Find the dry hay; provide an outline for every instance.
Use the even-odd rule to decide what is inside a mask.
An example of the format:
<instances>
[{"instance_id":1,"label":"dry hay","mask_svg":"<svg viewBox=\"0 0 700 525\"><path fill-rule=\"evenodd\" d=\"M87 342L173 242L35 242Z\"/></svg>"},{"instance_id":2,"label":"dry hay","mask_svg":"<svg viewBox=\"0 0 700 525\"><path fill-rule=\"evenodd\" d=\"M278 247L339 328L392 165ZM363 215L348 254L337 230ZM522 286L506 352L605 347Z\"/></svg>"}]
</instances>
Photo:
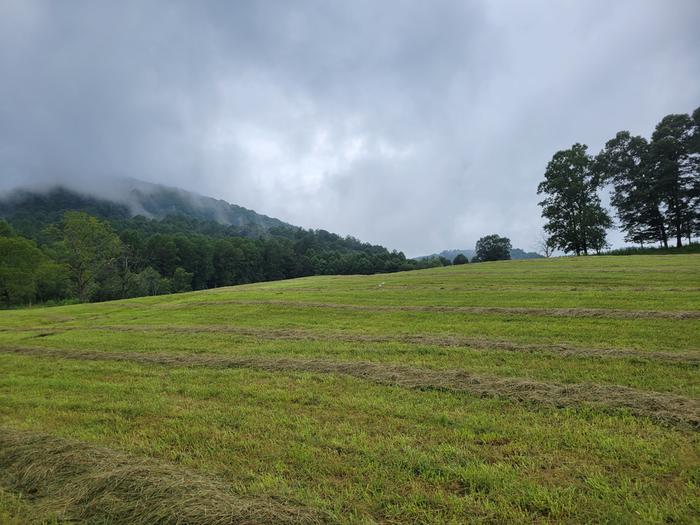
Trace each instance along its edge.
<instances>
[{"instance_id":1,"label":"dry hay","mask_svg":"<svg viewBox=\"0 0 700 525\"><path fill-rule=\"evenodd\" d=\"M700 365L700 353L692 351L679 351L673 352L651 351L623 348L597 348L579 347L565 344L531 343L520 343L511 341L443 334L401 334L387 335L360 333L345 331L329 331L321 332L297 328L293 329L259 328L230 326L178 326L122 325L120 326L96 326L89 329L112 331L159 331L171 333L228 333L268 340L305 340L330 342L337 341L353 343L396 343L448 347L465 347L478 350L494 350L532 353L547 352L556 354L562 357L581 358L622 358L694 366ZM46 332L37 336L52 335Z\"/></svg>"},{"instance_id":2,"label":"dry hay","mask_svg":"<svg viewBox=\"0 0 700 525\"><path fill-rule=\"evenodd\" d=\"M586 383L563 384L508 377L498 377L474 374L464 370L441 370L413 367L404 365L355 361L347 362L315 359L275 358L253 356L197 355L125 352L116 353L112 352L49 349L45 348L0 347L0 352L33 356L62 358L76 360L94 360L119 361L170 366L221 368L248 368L273 372L303 372L341 374L385 385L416 389L434 389L468 393L480 397L493 397L560 408L586 406L602 409L625 410L636 416L648 417L658 422L700 430L700 402L694 399L668 393L641 390L623 386Z\"/></svg>"},{"instance_id":3,"label":"dry hay","mask_svg":"<svg viewBox=\"0 0 700 525\"><path fill-rule=\"evenodd\" d=\"M385 305L313 302L308 301L262 300L221 300L219 301L203 301L183 303L163 304L167 308L195 308L203 306L217 306L231 304L244 306L249 305L263 305L302 308L341 309L363 311L410 311L440 313L440 312L453 313L540 316L551 317L575 317L621 319L656 319L695 320L700 319L700 310L673 311L669 310L638 310L587 308L550 308L516 307L459 306L439 305L435 306L423 305Z\"/></svg>"},{"instance_id":4,"label":"dry hay","mask_svg":"<svg viewBox=\"0 0 700 525\"><path fill-rule=\"evenodd\" d=\"M593 348L562 344L538 343L521 343L513 341L443 334L394 334L390 335L362 333L347 331L318 331L299 328L265 328L224 325L185 326L181 325L92 325L87 328L78 327L64 328L54 328L30 327L13 330L19 332L36 332L31 337L41 338L74 330L129 332L198 333L219 333L237 335L263 340L269 340L363 343L398 343L403 344L504 351L516 353L548 353L567 358L595 358L628 359L638 361L650 361L681 366L696 367L700 366L700 352L692 350L682 351L652 351L629 348Z\"/></svg>"},{"instance_id":5,"label":"dry hay","mask_svg":"<svg viewBox=\"0 0 700 525\"><path fill-rule=\"evenodd\" d=\"M0 428L0 483L24 496L43 512L57 513L64 520L131 525L173 524L182 525L242 525L265 524L285 525L323 523L328 521L298 505L294 505L271 499L242 497L232 492L227 483L178 466L150 458L140 457L82 442L60 438L40 433Z\"/></svg>"}]
</instances>

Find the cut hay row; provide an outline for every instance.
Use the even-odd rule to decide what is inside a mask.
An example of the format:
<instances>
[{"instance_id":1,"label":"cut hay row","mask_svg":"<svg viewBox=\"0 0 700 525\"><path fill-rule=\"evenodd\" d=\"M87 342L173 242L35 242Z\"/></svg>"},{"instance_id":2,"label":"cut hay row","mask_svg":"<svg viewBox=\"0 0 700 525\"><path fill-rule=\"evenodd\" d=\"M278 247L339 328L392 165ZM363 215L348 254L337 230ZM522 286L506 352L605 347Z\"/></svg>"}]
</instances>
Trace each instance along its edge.
<instances>
[{"instance_id":1,"label":"cut hay row","mask_svg":"<svg viewBox=\"0 0 700 525\"><path fill-rule=\"evenodd\" d=\"M438 313L442 312L455 313L506 315L526 315L548 317L630 319L654 319L695 320L700 319L700 310L675 311L671 310L634 310L591 308L544 308L522 307L487 307L453 306L401 305L384 305L316 302L303 301L265 300L221 300L163 304L163 308L194 308L204 306L239 305L265 305L301 308L340 309L364 311L413 311Z\"/></svg>"},{"instance_id":2,"label":"cut hay row","mask_svg":"<svg viewBox=\"0 0 700 525\"><path fill-rule=\"evenodd\" d=\"M563 344L545 344L519 343L510 341L439 334L400 334L386 335L333 331L321 332L303 329L285 329L226 326L187 326L121 325L119 326L91 326L90 330L159 332L176 333L227 333L269 340L321 341L326 342L339 341L353 343L396 343L448 347L464 347L477 350L496 350L533 353L545 352L554 353L562 357L585 358L621 358L651 360L659 362L692 366L700 366L700 352L690 351L669 352L614 348L593 348L579 347Z\"/></svg>"},{"instance_id":3,"label":"cut hay row","mask_svg":"<svg viewBox=\"0 0 700 525\"><path fill-rule=\"evenodd\" d=\"M384 385L415 389L434 389L468 393L480 397L492 397L559 408L588 406L605 410L625 410L636 416L648 417L658 422L700 430L700 402L694 399L667 393L647 391L616 385L603 385L588 383L564 384L536 381L520 378L511 378L472 374L464 370L437 370L400 365L375 363L359 361L347 362L314 359L270 358L255 356L230 356L197 354L192 355L127 352L116 353L85 350L65 350L42 348L0 347L0 353L81 360L119 361L170 366L221 368L248 368L273 372L303 372L341 374Z\"/></svg>"},{"instance_id":4,"label":"cut hay row","mask_svg":"<svg viewBox=\"0 0 700 525\"><path fill-rule=\"evenodd\" d=\"M91 325L87 328L79 327L46 328L40 326L0 330L17 332L34 333L33 337L45 337L66 332L78 330L116 332L171 333L222 333L264 340L364 343L394 343L455 348L468 348L474 350L493 350L517 353L548 353L567 358L603 358L641 360L692 367L700 367L700 352L691 350L683 351L653 351L628 348L601 348L579 347L565 344L529 343L521 343L503 340L440 334L394 334L390 335L361 333L346 331L326 331L322 332L298 328L244 327L228 325L199 325L195 326L149 325Z\"/></svg>"},{"instance_id":5,"label":"cut hay row","mask_svg":"<svg viewBox=\"0 0 700 525\"><path fill-rule=\"evenodd\" d=\"M324 523L328 521L300 506L267 499L247 498L234 494L225 482L164 462L136 456L82 442L64 439L40 433L0 428L0 484L13 491L27 496L38 510L57 514L62 520L132 525L148 524L233 525L273 524L282 525Z\"/></svg>"}]
</instances>

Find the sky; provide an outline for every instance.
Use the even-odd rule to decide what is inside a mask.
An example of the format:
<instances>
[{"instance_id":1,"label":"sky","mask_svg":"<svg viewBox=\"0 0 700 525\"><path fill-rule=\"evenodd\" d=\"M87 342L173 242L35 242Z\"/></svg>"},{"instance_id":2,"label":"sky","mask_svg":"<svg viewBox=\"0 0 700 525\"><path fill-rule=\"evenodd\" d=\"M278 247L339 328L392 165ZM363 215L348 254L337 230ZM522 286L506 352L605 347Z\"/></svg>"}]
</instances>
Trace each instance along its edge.
<instances>
[{"instance_id":1,"label":"sky","mask_svg":"<svg viewBox=\"0 0 700 525\"><path fill-rule=\"evenodd\" d=\"M664 114L691 112L700 105L700 4L699 0L589 0L389 1L362 0L156 1L67 1L0 0L0 189L60 183L98 193L107 191L109 177L128 177L170 185L232 202L307 228L321 228L418 255L454 248L470 248L483 235L496 233L510 237L514 246L534 250L542 224L536 188L553 153L579 141L595 153L622 128L648 137ZM620 246L622 235L612 231L610 241Z\"/></svg>"}]
</instances>

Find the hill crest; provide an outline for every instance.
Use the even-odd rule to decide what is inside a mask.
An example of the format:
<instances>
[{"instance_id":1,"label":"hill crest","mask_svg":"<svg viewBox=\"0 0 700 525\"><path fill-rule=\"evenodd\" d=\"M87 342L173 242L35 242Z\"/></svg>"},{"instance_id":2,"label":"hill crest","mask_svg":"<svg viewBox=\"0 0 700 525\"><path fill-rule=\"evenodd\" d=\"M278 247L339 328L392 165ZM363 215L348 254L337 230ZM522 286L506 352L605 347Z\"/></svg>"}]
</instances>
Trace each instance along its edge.
<instances>
[{"instance_id":1,"label":"hill crest","mask_svg":"<svg viewBox=\"0 0 700 525\"><path fill-rule=\"evenodd\" d=\"M107 220L119 220L141 215L153 219L163 219L169 216L179 215L202 221L213 221L226 226L233 226L242 230L253 230L261 233L274 228L295 228L291 224L226 201L205 196L178 188L131 179L114 179L108 181L102 191L80 190L59 184L52 185L42 189L34 188L17 188L0 196L0 217L7 218L25 214L38 215L48 222L55 222L65 211L74 210L83 211Z\"/></svg>"}]
</instances>

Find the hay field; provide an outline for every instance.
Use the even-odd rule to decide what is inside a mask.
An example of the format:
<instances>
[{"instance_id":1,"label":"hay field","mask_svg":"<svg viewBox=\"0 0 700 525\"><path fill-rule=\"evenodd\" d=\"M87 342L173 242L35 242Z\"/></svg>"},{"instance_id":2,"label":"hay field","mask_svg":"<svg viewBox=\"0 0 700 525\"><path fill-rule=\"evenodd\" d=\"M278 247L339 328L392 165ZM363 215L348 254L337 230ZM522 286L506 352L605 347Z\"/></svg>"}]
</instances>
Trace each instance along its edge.
<instances>
[{"instance_id":1,"label":"hay field","mask_svg":"<svg viewBox=\"0 0 700 525\"><path fill-rule=\"evenodd\" d=\"M172 523L205 524L254 523L432 524L439 523L698 523L700 509L700 255L569 258L485 263L384 275L316 277L106 303L0 312L0 523Z\"/></svg>"}]
</instances>

